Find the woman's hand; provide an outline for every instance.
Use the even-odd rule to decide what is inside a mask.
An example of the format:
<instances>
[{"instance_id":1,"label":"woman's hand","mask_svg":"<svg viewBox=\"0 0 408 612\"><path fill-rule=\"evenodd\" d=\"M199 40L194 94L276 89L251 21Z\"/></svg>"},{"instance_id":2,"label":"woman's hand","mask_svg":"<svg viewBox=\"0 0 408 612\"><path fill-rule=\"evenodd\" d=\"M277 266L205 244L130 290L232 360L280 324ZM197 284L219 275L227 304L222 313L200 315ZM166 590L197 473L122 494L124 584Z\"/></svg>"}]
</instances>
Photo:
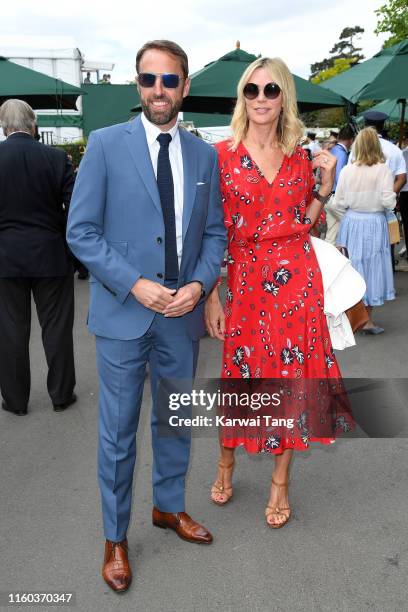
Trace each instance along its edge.
<instances>
[{"instance_id":1,"label":"woman's hand","mask_svg":"<svg viewBox=\"0 0 408 612\"><path fill-rule=\"evenodd\" d=\"M204 315L205 319L205 324L210 337L217 338L222 341L224 341L225 325L225 317L223 307L219 298L218 287L215 287L209 295L205 303Z\"/></svg>"},{"instance_id":2,"label":"woman's hand","mask_svg":"<svg viewBox=\"0 0 408 612\"><path fill-rule=\"evenodd\" d=\"M335 173L337 160L335 156L325 149L315 154L312 161L313 169L320 168L321 184L319 192L323 197L331 193L335 177Z\"/></svg>"}]
</instances>

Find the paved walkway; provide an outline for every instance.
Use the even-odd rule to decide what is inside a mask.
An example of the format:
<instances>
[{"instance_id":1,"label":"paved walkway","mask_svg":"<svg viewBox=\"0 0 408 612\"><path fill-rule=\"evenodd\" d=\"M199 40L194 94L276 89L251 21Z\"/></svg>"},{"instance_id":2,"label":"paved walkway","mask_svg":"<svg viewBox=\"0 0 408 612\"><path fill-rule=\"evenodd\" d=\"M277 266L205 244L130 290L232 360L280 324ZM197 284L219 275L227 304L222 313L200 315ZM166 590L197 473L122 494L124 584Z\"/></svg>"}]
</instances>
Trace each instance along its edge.
<instances>
[{"instance_id":1,"label":"paved walkway","mask_svg":"<svg viewBox=\"0 0 408 612\"><path fill-rule=\"evenodd\" d=\"M172 532L155 529L151 524L151 456L148 418L150 398L146 390L139 432L139 458L136 470L133 515L129 534L130 554L135 576L133 588L120 598L108 590L99 575L103 551L103 540L96 475L96 410L97 388L93 340L86 331L87 283L76 281L77 308L75 333L79 403L62 414L53 413L45 388L46 367L36 322L31 342L32 393L28 417L20 418L4 413L0 414L0 463L1 467L0 524L0 591L75 591L78 610L96 612L123 610L186 612L217 609L240 611L324 611L407 610L408 533L406 524L408 500L407 439L342 440L330 448L316 447L295 457L290 492L294 518L284 529L272 531L266 527L263 516L271 474L271 458L238 456L233 503L222 509L209 502L209 489L215 473L218 441L212 438L194 438L188 485L188 511L212 530L216 539L211 547L201 547L180 541ZM396 276L398 299L377 310L376 322L387 330L379 337L358 337L358 346L338 355L344 375L356 377L407 377L408 314L408 274L399 271ZM202 342L199 377L217 376L220 368L220 344L207 338Z\"/></svg>"}]
</instances>

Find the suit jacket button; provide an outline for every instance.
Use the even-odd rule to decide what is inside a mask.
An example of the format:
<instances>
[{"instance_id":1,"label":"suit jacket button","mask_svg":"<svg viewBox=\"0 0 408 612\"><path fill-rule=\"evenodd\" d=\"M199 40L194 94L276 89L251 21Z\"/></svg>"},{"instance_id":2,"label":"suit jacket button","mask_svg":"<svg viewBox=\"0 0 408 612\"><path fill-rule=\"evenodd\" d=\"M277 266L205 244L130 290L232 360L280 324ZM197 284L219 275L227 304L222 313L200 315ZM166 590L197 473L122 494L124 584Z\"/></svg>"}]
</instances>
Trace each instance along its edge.
<instances>
[{"instance_id":1,"label":"suit jacket button","mask_svg":"<svg viewBox=\"0 0 408 612\"><path fill-rule=\"evenodd\" d=\"M158 274L157 272L157 277L161 279L163 278L163 274L159 272Z\"/></svg>"},{"instance_id":2,"label":"suit jacket button","mask_svg":"<svg viewBox=\"0 0 408 612\"><path fill-rule=\"evenodd\" d=\"M157 243L159 244L163 243L161 242L163 241L161 237L157 237Z\"/></svg>"}]
</instances>

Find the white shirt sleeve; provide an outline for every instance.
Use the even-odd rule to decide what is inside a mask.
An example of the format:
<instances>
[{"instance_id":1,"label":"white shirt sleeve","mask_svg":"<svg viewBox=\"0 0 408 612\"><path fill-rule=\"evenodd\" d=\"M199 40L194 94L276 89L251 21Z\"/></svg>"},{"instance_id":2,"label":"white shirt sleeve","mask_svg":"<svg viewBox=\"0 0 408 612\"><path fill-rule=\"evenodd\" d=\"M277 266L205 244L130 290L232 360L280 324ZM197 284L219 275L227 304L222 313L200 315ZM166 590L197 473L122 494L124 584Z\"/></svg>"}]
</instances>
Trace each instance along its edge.
<instances>
[{"instance_id":1,"label":"white shirt sleeve","mask_svg":"<svg viewBox=\"0 0 408 612\"><path fill-rule=\"evenodd\" d=\"M399 155L396 155L396 161L395 159L396 164L396 168L395 175L407 174L407 168L403 153L400 150Z\"/></svg>"}]
</instances>

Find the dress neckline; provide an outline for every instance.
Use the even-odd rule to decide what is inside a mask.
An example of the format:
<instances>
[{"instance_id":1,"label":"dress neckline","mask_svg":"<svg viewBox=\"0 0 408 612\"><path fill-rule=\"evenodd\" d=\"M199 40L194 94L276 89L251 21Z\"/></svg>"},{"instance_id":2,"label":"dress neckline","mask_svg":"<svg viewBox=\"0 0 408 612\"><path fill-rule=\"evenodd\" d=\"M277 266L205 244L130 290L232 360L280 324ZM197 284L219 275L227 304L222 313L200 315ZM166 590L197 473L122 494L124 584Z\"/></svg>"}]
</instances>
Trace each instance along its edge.
<instances>
[{"instance_id":1,"label":"dress neckline","mask_svg":"<svg viewBox=\"0 0 408 612\"><path fill-rule=\"evenodd\" d=\"M247 157L253 162L254 166L259 174L260 177L264 179L264 180L270 189L273 186L283 167L285 161L288 156L284 153L281 163L272 181L270 183L255 160L241 140L240 145Z\"/></svg>"}]
</instances>

